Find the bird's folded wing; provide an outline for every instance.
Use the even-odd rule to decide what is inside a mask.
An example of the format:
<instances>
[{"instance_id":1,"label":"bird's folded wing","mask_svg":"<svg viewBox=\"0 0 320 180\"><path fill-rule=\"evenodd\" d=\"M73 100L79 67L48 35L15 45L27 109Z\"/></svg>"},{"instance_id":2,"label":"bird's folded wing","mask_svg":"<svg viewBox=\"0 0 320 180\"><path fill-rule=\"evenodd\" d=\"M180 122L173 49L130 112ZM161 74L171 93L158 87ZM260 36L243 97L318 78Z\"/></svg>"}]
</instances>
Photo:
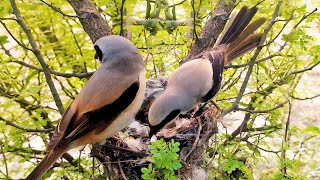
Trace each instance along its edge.
<instances>
[{"instance_id":1,"label":"bird's folded wing","mask_svg":"<svg viewBox=\"0 0 320 180\"><path fill-rule=\"evenodd\" d=\"M224 65L224 50L223 46L220 50L218 49L207 53L203 56L206 58L210 61L212 65L213 75L212 77L213 81L212 87L202 99L203 102L206 102L213 98L217 93L220 89L222 80L222 76Z\"/></svg>"},{"instance_id":2,"label":"bird's folded wing","mask_svg":"<svg viewBox=\"0 0 320 180\"><path fill-rule=\"evenodd\" d=\"M130 105L139 89L138 75L133 74L131 75L126 75L114 69L106 69L105 67L101 66L90 79L64 114L60 122L56 128L47 147L47 151L51 150L65 141L69 142L89 132L98 127L101 127L109 124L125 109Z\"/></svg>"}]
</instances>

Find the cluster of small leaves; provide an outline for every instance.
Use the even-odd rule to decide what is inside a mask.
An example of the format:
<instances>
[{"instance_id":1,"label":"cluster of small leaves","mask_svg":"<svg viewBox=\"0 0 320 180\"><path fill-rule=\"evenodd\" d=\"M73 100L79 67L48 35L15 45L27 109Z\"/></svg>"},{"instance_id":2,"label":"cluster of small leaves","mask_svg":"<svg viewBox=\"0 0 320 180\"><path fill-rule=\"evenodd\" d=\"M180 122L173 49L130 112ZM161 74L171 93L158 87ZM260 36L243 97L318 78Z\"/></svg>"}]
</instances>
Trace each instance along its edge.
<instances>
[{"instance_id":1,"label":"cluster of small leaves","mask_svg":"<svg viewBox=\"0 0 320 180\"><path fill-rule=\"evenodd\" d=\"M148 168L142 168L141 170L143 173L142 178L146 180L151 180L159 178L167 180L172 180L176 179L175 175L175 171L182 167L179 157L179 145L181 144L172 140L168 144L162 139L159 140L151 143L152 144L148 147L152 155L150 159L153 163L149 163Z\"/></svg>"}]
</instances>

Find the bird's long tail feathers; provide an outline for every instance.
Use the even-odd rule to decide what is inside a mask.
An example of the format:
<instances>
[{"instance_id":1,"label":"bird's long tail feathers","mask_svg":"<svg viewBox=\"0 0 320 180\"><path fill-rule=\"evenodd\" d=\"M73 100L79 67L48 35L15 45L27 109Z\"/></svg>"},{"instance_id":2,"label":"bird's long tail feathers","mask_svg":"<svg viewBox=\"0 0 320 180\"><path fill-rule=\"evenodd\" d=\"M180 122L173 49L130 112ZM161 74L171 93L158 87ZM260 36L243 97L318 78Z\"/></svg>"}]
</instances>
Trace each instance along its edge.
<instances>
[{"instance_id":1,"label":"bird's long tail feathers","mask_svg":"<svg viewBox=\"0 0 320 180\"><path fill-rule=\"evenodd\" d=\"M253 33L267 20L262 17L249 24L256 12L259 9L255 6L249 9L245 5L236 15L232 16L227 24L225 29L221 36L220 40L218 40L216 44L218 45L228 44L225 58L225 65L230 63L231 61L249 51L258 46L262 37L262 33L256 34Z\"/></svg>"},{"instance_id":2,"label":"bird's long tail feathers","mask_svg":"<svg viewBox=\"0 0 320 180\"><path fill-rule=\"evenodd\" d=\"M26 178L26 180L37 180L41 178L53 165L59 157L63 155L65 152L65 150L59 150L57 151L52 151L48 152L41 162L37 165L37 166Z\"/></svg>"}]
</instances>

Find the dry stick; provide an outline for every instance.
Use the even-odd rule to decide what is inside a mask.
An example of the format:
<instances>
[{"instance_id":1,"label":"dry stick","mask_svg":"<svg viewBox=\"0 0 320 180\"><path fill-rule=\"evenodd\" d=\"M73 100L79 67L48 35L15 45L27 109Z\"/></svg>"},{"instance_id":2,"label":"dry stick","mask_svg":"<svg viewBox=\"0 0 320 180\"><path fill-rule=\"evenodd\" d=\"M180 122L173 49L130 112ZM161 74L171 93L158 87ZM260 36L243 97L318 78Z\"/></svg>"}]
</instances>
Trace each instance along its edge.
<instances>
[{"instance_id":1,"label":"dry stick","mask_svg":"<svg viewBox=\"0 0 320 180\"><path fill-rule=\"evenodd\" d=\"M229 113L237 108L238 108L240 102L242 98L247 86L249 82L250 77L253 71L253 68L255 64L255 61L259 54L262 49L263 46L262 46L266 39L266 37L268 33L271 29L279 12L281 5L283 1L281 0L279 0L274 12L272 18L264 32L264 33L258 46L253 56L250 61L246 75L243 83L241 87L238 95L237 98L234 103L231 107L223 111L221 117L223 117Z\"/></svg>"},{"instance_id":2,"label":"dry stick","mask_svg":"<svg viewBox=\"0 0 320 180\"><path fill-rule=\"evenodd\" d=\"M197 135L193 145L188 153L184 159L187 160L187 159L193 151L195 148L199 140L201 131L202 130L202 126L200 118L196 118L198 119L198 126L199 124Z\"/></svg>"},{"instance_id":3,"label":"dry stick","mask_svg":"<svg viewBox=\"0 0 320 180\"><path fill-rule=\"evenodd\" d=\"M32 51L38 60L42 67L43 68L46 80L51 92L56 105L59 110L60 114L62 114L64 113L64 109L60 98L54 84L50 74L50 71L45 61L40 53L39 49L32 35L30 30L26 25L22 18L15 2L15 0L10 0L10 1L14 15L15 14L18 23L26 34L30 43L32 47Z\"/></svg>"},{"instance_id":4,"label":"dry stick","mask_svg":"<svg viewBox=\"0 0 320 180\"><path fill-rule=\"evenodd\" d=\"M128 160L117 161L113 162L104 162L101 164L112 164L116 163L129 162L138 162L143 160L146 161L148 160L146 159L143 158L143 159Z\"/></svg>"},{"instance_id":5,"label":"dry stick","mask_svg":"<svg viewBox=\"0 0 320 180\"><path fill-rule=\"evenodd\" d=\"M120 162L118 161L117 160L120 170L121 174L124 180L127 180L127 178L124 173Z\"/></svg>"}]
</instances>

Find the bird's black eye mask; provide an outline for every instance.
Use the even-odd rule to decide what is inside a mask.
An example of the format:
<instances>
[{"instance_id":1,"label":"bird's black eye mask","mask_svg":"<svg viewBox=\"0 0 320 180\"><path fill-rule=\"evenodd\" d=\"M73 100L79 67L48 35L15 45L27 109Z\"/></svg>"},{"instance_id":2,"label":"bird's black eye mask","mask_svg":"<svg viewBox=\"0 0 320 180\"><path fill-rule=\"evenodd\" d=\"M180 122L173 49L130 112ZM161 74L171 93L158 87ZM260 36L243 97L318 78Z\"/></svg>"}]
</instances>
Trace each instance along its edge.
<instances>
[{"instance_id":1,"label":"bird's black eye mask","mask_svg":"<svg viewBox=\"0 0 320 180\"><path fill-rule=\"evenodd\" d=\"M96 52L95 56L94 57L95 59L99 59L100 62L102 62L102 57L103 55L101 49L96 45L95 44L94 48Z\"/></svg>"}]
</instances>

